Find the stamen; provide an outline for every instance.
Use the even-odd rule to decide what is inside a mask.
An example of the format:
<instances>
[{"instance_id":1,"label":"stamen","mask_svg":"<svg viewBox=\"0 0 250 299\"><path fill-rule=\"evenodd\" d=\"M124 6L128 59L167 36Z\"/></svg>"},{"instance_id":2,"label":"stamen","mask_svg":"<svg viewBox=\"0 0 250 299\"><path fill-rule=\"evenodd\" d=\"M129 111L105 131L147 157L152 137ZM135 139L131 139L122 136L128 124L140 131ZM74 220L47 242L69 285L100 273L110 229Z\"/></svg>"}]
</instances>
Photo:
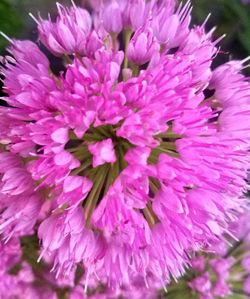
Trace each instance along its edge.
<instances>
[{"instance_id":1,"label":"stamen","mask_svg":"<svg viewBox=\"0 0 250 299\"><path fill-rule=\"evenodd\" d=\"M0 35L3 37L12 44L13 42L13 40L7 36L4 32L0 31Z\"/></svg>"},{"instance_id":2,"label":"stamen","mask_svg":"<svg viewBox=\"0 0 250 299\"><path fill-rule=\"evenodd\" d=\"M208 14L208 15L201 26L202 27L204 27L208 21L211 16L211 13Z\"/></svg>"},{"instance_id":3,"label":"stamen","mask_svg":"<svg viewBox=\"0 0 250 299\"><path fill-rule=\"evenodd\" d=\"M242 65L243 64L250 60L250 56L246 57L245 59L241 60Z\"/></svg>"},{"instance_id":4,"label":"stamen","mask_svg":"<svg viewBox=\"0 0 250 299\"><path fill-rule=\"evenodd\" d=\"M35 22L35 23L39 24L40 23L38 19L31 13L28 13L28 14Z\"/></svg>"}]
</instances>

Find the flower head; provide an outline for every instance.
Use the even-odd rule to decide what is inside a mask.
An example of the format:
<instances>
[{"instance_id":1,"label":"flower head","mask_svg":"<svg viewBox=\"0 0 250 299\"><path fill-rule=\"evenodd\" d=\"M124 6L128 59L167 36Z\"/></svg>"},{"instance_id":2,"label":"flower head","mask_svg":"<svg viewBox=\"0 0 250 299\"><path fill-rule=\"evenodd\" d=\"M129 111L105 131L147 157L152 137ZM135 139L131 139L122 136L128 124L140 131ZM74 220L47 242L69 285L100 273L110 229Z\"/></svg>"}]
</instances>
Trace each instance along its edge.
<instances>
[{"instance_id":1,"label":"flower head","mask_svg":"<svg viewBox=\"0 0 250 299\"><path fill-rule=\"evenodd\" d=\"M2 69L7 106L0 109L1 140L0 175L0 204L1 208L0 231L8 238L33 233L36 226L41 245L40 260L49 256L58 279L64 274L69 275L79 265L86 269L86 289L90 278L96 276L113 289L129 284L137 276L149 287L158 283L165 284L172 277L176 278L183 274L189 262L189 253L200 249L222 237L223 233L228 231L228 224L244 207L245 203L242 197L246 184L246 171L248 167L249 127L247 121L249 117L250 83L241 73L244 62L231 62L212 70L211 65L218 51L211 33L205 33L205 25L189 28L191 7L189 1L184 5L176 6L174 1L128 1L126 6L123 1L101 1L94 13L93 29L89 12L75 6L69 9L58 5L59 15L57 22L38 20L39 40L55 55L64 55L64 71L57 75L51 71L48 60L35 44L28 41L13 41L9 50L13 57ZM198 291L204 295L204 290L210 289L208 274L204 274L200 279L205 284ZM133 17L138 7L142 9L137 23ZM217 288L226 292L226 287L221 283ZM79 296L77 290L70 295ZM124 41L119 39L123 33Z\"/></svg>"}]
</instances>

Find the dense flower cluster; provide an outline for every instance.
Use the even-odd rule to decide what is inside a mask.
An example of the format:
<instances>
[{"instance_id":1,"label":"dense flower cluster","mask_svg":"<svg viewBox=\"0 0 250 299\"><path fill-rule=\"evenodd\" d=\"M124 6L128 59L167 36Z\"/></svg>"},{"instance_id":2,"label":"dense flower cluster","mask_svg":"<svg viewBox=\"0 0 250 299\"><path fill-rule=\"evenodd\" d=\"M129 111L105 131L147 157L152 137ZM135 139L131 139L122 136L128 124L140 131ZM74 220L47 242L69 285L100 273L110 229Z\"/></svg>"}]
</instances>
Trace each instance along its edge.
<instances>
[{"instance_id":1,"label":"dense flower cluster","mask_svg":"<svg viewBox=\"0 0 250 299\"><path fill-rule=\"evenodd\" d=\"M216 280L214 284L212 283L211 278L211 273L205 271L205 258L200 256L200 265L199 271L202 271L203 273L195 278L190 282L190 287L199 294L201 299L204 298L214 298L219 297L223 298L232 294L230 289L227 283L230 274L229 271L233 264L234 260L232 257L226 258L219 258L210 260L210 265L213 272L212 273L216 276ZM194 262L198 262L195 259Z\"/></svg>"},{"instance_id":2,"label":"dense flower cluster","mask_svg":"<svg viewBox=\"0 0 250 299\"><path fill-rule=\"evenodd\" d=\"M245 202L243 195L246 184L246 174L249 163L247 152L250 140L249 125L250 83L241 73L246 61L231 61L213 70L211 66L218 52L217 43L212 38L212 32L205 33L205 24L190 28L191 2L178 6L174 0L151 1L137 0L124 0L101 1L91 1L93 8L92 17L86 9L76 7L66 8L58 4L58 18L54 21L33 18L37 21L40 42L52 53L62 59L63 69L59 74L54 73L47 58L34 42L11 40L9 53L1 70L4 76L5 105L0 108L0 205L1 209L0 232L7 243L27 235L37 234L41 246L38 260L42 262L49 260L57 279L72 276L79 266L85 270L84 283L86 290L92 279L98 279L117 292L118 288L134 285L137 280L148 287L163 286L173 277L179 278L190 263L190 253L205 247L222 238L224 233L230 233L228 223L244 210Z\"/></svg>"},{"instance_id":3,"label":"dense flower cluster","mask_svg":"<svg viewBox=\"0 0 250 299\"><path fill-rule=\"evenodd\" d=\"M168 292L162 298L160 293L153 298L179 299L184 298L211 299L234 298L248 299L250 294L249 274L250 270L249 265L250 247L249 236L250 238L249 215L249 211L242 215L239 221L234 222L231 226L231 231L234 233L233 238L228 236L225 240L218 240L212 243L206 250L195 255L191 261L191 268L187 271L186 275L177 282L172 282L168 287Z\"/></svg>"},{"instance_id":4,"label":"dense flower cluster","mask_svg":"<svg viewBox=\"0 0 250 299\"><path fill-rule=\"evenodd\" d=\"M249 261L250 251L250 244L249 239L250 235L249 218L249 211L241 216L240 220L234 223L231 228L233 233L239 239L233 242L232 240L228 243L220 241L215 243L209 248L210 254L206 256L200 255L192 260L193 277L188 284L192 291L197 294L200 299L228 298L232 294L243 296L243 298L247 298L250 293L249 275L250 273Z\"/></svg>"}]
</instances>

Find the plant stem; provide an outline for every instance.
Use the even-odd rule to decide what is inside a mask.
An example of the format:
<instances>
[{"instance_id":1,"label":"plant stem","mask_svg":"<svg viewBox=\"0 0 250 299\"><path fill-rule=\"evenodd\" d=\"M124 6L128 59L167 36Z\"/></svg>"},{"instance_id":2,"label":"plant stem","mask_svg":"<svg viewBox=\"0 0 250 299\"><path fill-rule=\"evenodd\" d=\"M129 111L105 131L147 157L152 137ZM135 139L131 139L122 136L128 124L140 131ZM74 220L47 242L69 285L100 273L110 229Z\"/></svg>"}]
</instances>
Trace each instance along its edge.
<instances>
[{"instance_id":1,"label":"plant stem","mask_svg":"<svg viewBox=\"0 0 250 299\"><path fill-rule=\"evenodd\" d=\"M103 164L97 172L96 170L96 174L94 180L94 185L91 191L86 200L86 203L84 207L86 223L86 227L89 227L90 225L91 216L95 208L99 198L99 196L103 187L105 182L108 169L108 165L107 164Z\"/></svg>"}]
</instances>

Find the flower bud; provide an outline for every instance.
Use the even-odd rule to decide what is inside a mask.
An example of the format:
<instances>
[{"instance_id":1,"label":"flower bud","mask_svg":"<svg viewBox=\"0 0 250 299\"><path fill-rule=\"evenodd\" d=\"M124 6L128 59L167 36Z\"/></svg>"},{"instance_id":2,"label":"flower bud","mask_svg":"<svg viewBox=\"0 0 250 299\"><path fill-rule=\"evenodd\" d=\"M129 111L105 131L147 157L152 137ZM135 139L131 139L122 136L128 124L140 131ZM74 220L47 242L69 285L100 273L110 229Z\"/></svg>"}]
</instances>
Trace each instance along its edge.
<instances>
[{"instance_id":1,"label":"flower bud","mask_svg":"<svg viewBox=\"0 0 250 299\"><path fill-rule=\"evenodd\" d=\"M112 1L111 3L104 8L103 13L103 25L105 30L110 33L119 33L122 29L122 17L120 8L117 2L116 1Z\"/></svg>"},{"instance_id":2,"label":"flower bud","mask_svg":"<svg viewBox=\"0 0 250 299\"><path fill-rule=\"evenodd\" d=\"M141 28L136 31L136 32L132 39L130 40L127 51L127 56L129 60L130 61L136 64L141 65L142 65L150 61L154 54L158 52L160 47L159 46L154 37L152 30L149 28L145 30Z\"/></svg>"},{"instance_id":3,"label":"flower bud","mask_svg":"<svg viewBox=\"0 0 250 299\"><path fill-rule=\"evenodd\" d=\"M43 20L37 21L38 25L39 37L42 43L52 52L56 55L69 54L75 53L84 54L85 46L87 37L90 32L92 23L91 18L88 12L84 9L73 7L69 9L63 7L58 5L59 16L57 18L56 22L54 23L50 20Z\"/></svg>"}]
</instances>

